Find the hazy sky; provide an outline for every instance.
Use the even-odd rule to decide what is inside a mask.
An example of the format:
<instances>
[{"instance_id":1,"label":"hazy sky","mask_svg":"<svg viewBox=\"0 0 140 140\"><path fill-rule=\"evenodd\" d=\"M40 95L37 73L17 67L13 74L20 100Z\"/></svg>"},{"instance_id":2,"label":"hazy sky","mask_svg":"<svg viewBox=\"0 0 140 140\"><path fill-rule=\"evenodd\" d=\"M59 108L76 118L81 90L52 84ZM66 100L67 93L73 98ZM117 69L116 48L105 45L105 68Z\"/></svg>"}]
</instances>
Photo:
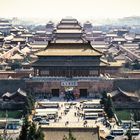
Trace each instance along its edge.
<instances>
[{"instance_id":1,"label":"hazy sky","mask_svg":"<svg viewBox=\"0 0 140 140\"><path fill-rule=\"evenodd\" d=\"M57 18L56 19L68 16L71 16L80 19L88 18L86 19L95 18L111 18L129 16L140 16L140 0L0 0L0 16L3 17L22 17L43 17L53 19Z\"/></svg>"}]
</instances>

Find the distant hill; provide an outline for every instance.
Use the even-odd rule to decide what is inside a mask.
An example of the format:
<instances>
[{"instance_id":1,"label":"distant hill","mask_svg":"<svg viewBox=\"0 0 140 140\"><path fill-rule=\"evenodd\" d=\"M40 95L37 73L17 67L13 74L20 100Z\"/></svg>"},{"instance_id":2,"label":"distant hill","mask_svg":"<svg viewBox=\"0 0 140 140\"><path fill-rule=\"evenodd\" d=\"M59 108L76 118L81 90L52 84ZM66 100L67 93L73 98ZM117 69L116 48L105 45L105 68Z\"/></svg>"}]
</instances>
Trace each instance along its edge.
<instances>
[{"instance_id":1,"label":"distant hill","mask_svg":"<svg viewBox=\"0 0 140 140\"><path fill-rule=\"evenodd\" d=\"M94 24L92 25L96 24L99 25L97 24L102 25L115 25L120 26L129 25L127 26L139 25L140 27L140 16L131 16L131 17L117 18L112 18L114 19L109 18L103 19L96 19L94 21L94 19L90 21Z\"/></svg>"},{"instance_id":2,"label":"distant hill","mask_svg":"<svg viewBox=\"0 0 140 140\"><path fill-rule=\"evenodd\" d=\"M87 21L87 20L91 22L92 23L94 24L92 25L117 25L121 26L128 25L128 26L139 25L140 27L140 16L129 16L131 17L117 18L102 18L104 19L100 18L97 18L97 19L93 17L94 18L86 19L81 19L83 20L78 19L79 22L83 23ZM24 25L34 25L32 24L39 25L44 25L50 20L54 22L55 23L59 22L61 19L58 20L56 16L56 19L39 18L20 18L16 17L12 19L8 19L11 21L12 21L13 25L19 24Z\"/></svg>"},{"instance_id":3,"label":"distant hill","mask_svg":"<svg viewBox=\"0 0 140 140\"><path fill-rule=\"evenodd\" d=\"M123 25L121 24L126 25L140 25L140 16L132 16L130 17L125 17L121 19L118 19L118 24L120 24Z\"/></svg>"}]
</instances>

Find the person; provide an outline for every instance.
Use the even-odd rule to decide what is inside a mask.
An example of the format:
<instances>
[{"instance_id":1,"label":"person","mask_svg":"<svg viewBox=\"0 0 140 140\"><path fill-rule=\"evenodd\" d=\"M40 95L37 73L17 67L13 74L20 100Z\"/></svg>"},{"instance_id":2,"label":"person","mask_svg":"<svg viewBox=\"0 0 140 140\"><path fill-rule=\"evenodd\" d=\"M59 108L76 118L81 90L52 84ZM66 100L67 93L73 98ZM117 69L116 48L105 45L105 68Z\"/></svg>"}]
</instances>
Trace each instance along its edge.
<instances>
[{"instance_id":1,"label":"person","mask_svg":"<svg viewBox=\"0 0 140 140\"><path fill-rule=\"evenodd\" d=\"M67 120L65 123L65 125L66 127L69 123Z\"/></svg>"},{"instance_id":2,"label":"person","mask_svg":"<svg viewBox=\"0 0 140 140\"><path fill-rule=\"evenodd\" d=\"M79 109L77 112L77 116L80 116Z\"/></svg>"},{"instance_id":3,"label":"person","mask_svg":"<svg viewBox=\"0 0 140 140\"><path fill-rule=\"evenodd\" d=\"M84 121L84 127L87 126L87 121Z\"/></svg>"},{"instance_id":4,"label":"person","mask_svg":"<svg viewBox=\"0 0 140 140\"><path fill-rule=\"evenodd\" d=\"M67 122L67 126L69 124L68 120Z\"/></svg>"},{"instance_id":5,"label":"person","mask_svg":"<svg viewBox=\"0 0 140 140\"><path fill-rule=\"evenodd\" d=\"M78 118L78 123L79 121L79 116Z\"/></svg>"}]
</instances>

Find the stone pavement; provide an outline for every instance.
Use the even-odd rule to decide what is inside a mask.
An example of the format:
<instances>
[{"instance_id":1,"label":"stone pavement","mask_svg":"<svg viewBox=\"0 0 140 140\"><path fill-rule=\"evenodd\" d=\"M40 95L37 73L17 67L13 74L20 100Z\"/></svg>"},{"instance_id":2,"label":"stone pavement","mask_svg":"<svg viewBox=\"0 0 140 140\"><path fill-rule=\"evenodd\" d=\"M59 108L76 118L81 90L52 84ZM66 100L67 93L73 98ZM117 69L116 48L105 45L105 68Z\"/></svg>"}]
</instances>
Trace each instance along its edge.
<instances>
[{"instance_id":1,"label":"stone pavement","mask_svg":"<svg viewBox=\"0 0 140 140\"><path fill-rule=\"evenodd\" d=\"M41 126L44 128L45 127L97 127L97 126L106 133L102 134L104 137L108 135L110 132L110 130L103 125L102 122L98 122L95 120L85 120L87 121L87 125L84 126L85 119L84 121L83 117L77 115L80 110L78 110L78 106L80 109L80 102L78 101L72 103L74 103L77 105L72 105L69 109L69 105L65 105L68 103L69 103L71 102L66 102L63 101L59 102L60 109L59 107L58 111L58 118L60 119L56 119L56 122L55 122L52 120L50 120L50 124L49 125L45 125ZM69 110L67 114L65 114L64 110L66 109ZM66 123L67 122L69 123Z\"/></svg>"}]
</instances>

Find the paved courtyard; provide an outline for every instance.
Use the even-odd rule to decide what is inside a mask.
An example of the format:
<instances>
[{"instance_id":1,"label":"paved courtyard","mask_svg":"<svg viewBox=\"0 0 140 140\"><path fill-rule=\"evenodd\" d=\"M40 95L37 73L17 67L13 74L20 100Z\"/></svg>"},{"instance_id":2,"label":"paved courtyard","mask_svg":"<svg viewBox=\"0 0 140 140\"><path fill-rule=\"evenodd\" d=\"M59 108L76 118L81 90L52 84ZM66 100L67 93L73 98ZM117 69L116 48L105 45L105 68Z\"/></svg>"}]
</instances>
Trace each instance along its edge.
<instances>
[{"instance_id":1,"label":"paved courtyard","mask_svg":"<svg viewBox=\"0 0 140 140\"><path fill-rule=\"evenodd\" d=\"M102 135L106 136L107 135L110 133L110 129L108 128L104 125L103 126L103 122L99 121L105 118L103 117L99 117L96 119L89 119L85 120L83 116L79 114L82 112L82 108L81 106L80 99L79 101L69 102L61 101L57 101L57 103L59 103L58 113L58 117L54 120L50 120L49 123L50 121L49 125L42 125L40 126L44 128L47 127L91 127L89 128L93 127L97 127L98 126L100 128ZM67 114L66 112L65 114L65 110L68 110ZM52 111L57 109L53 109L52 107ZM74 105L69 105L69 104L73 104ZM84 124L85 122L86 120L86 124ZM50 101L53 102L55 101ZM94 101L96 101L95 99ZM47 104L47 101L46 102Z\"/></svg>"}]
</instances>

